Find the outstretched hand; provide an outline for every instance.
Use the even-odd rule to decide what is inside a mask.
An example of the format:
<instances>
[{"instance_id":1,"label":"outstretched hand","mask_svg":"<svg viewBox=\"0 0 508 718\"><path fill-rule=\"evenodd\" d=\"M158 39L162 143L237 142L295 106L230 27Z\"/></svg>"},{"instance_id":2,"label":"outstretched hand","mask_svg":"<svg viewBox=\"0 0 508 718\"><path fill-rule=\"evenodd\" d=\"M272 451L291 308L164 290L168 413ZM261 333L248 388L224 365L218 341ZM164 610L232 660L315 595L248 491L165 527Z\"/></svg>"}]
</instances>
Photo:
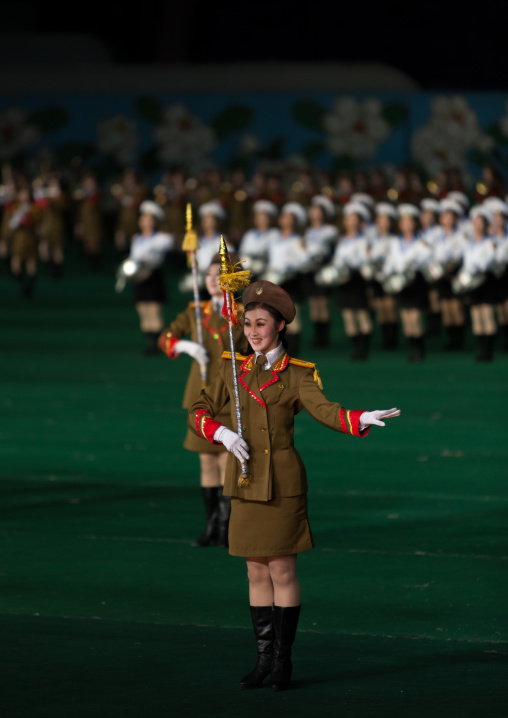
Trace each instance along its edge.
<instances>
[{"instance_id":1,"label":"outstretched hand","mask_svg":"<svg viewBox=\"0 0 508 718\"><path fill-rule=\"evenodd\" d=\"M234 455L240 462L247 461L250 457L249 452L249 448L245 440L236 433L224 426L220 426L214 434L214 440L222 443L229 452L234 454Z\"/></svg>"},{"instance_id":2,"label":"outstretched hand","mask_svg":"<svg viewBox=\"0 0 508 718\"><path fill-rule=\"evenodd\" d=\"M398 408L393 408L389 410L377 410L370 412L363 412L360 417L360 424L361 428L365 428L370 425L385 426L384 420L387 419L397 417L402 413Z\"/></svg>"}]
</instances>

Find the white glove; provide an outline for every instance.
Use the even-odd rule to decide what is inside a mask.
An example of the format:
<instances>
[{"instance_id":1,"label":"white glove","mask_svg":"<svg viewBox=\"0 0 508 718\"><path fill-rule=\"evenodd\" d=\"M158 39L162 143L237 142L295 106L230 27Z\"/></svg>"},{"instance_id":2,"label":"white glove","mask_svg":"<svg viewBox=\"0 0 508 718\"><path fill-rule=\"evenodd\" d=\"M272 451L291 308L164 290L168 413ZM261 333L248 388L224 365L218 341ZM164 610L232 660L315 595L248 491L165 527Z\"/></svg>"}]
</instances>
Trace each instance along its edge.
<instances>
[{"instance_id":1,"label":"white glove","mask_svg":"<svg viewBox=\"0 0 508 718\"><path fill-rule=\"evenodd\" d=\"M205 365L210 361L207 350L200 344L192 341L184 340L179 340L174 346L174 353L177 354L186 353L194 359L201 365Z\"/></svg>"},{"instance_id":2,"label":"white glove","mask_svg":"<svg viewBox=\"0 0 508 718\"><path fill-rule=\"evenodd\" d=\"M360 431L371 425L385 426L383 419L393 418L399 416L401 412L396 408L388 410L377 410L370 412L364 412L361 414L359 422L360 426Z\"/></svg>"},{"instance_id":3,"label":"white glove","mask_svg":"<svg viewBox=\"0 0 508 718\"><path fill-rule=\"evenodd\" d=\"M233 453L238 460L241 461L248 460L250 456L248 446L244 439L242 438L236 433L224 426L220 426L214 433L214 440L223 444L229 452Z\"/></svg>"}]
</instances>

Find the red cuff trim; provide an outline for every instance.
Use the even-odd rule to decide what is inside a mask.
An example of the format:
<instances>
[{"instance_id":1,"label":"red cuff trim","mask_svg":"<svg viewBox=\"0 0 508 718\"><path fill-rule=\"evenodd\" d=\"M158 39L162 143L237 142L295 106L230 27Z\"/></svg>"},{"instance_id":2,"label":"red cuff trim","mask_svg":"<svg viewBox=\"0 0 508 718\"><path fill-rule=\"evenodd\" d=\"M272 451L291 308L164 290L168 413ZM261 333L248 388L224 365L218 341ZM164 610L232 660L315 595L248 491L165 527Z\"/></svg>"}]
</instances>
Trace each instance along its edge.
<instances>
[{"instance_id":1,"label":"red cuff trim","mask_svg":"<svg viewBox=\"0 0 508 718\"><path fill-rule=\"evenodd\" d=\"M370 431L370 426L360 432L359 424L360 418L364 411L362 410L349 410L341 408L339 412L339 419L340 427L338 431L361 438L366 437Z\"/></svg>"},{"instance_id":2,"label":"red cuff trim","mask_svg":"<svg viewBox=\"0 0 508 718\"><path fill-rule=\"evenodd\" d=\"M174 348L176 344L179 340L173 336L169 336L163 332L159 339L159 347L169 358L174 359L178 356L174 352Z\"/></svg>"},{"instance_id":3,"label":"red cuff trim","mask_svg":"<svg viewBox=\"0 0 508 718\"><path fill-rule=\"evenodd\" d=\"M366 437L370 433L370 425L360 432L359 422L361 416L364 412L364 410L351 410L346 412L349 416L349 423L351 427L351 434L358 437L362 438Z\"/></svg>"},{"instance_id":4,"label":"red cuff trim","mask_svg":"<svg viewBox=\"0 0 508 718\"><path fill-rule=\"evenodd\" d=\"M196 431L200 437L205 439L213 444L220 444L213 439L216 430L222 426L222 424L214 419L204 410L201 409L196 412Z\"/></svg>"}]
</instances>

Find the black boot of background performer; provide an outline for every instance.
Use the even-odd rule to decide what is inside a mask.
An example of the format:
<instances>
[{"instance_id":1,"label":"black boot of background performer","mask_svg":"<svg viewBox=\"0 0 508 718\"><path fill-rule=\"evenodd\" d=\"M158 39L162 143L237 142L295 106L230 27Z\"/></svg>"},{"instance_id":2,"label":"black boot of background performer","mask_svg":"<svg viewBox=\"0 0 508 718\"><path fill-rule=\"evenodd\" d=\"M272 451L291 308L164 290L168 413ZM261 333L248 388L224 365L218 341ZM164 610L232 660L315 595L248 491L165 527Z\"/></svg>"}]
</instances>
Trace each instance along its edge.
<instances>
[{"instance_id":1,"label":"black boot of background performer","mask_svg":"<svg viewBox=\"0 0 508 718\"><path fill-rule=\"evenodd\" d=\"M200 547L206 547L216 545L218 534L218 517L219 487L202 487L202 493L206 511L207 523L205 531L195 542L195 546Z\"/></svg>"},{"instance_id":2,"label":"black boot of background performer","mask_svg":"<svg viewBox=\"0 0 508 718\"><path fill-rule=\"evenodd\" d=\"M314 324L314 348L324 348L329 347L329 335L330 321L317 321L312 324Z\"/></svg>"},{"instance_id":3,"label":"black boot of background performer","mask_svg":"<svg viewBox=\"0 0 508 718\"><path fill-rule=\"evenodd\" d=\"M274 606L273 620L274 632L274 638L273 657L271 671L271 682L273 691L282 691L290 688L292 671L291 650L295 639L301 606L293 607L282 607Z\"/></svg>"},{"instance_id":4,"label":"black boot of background performer","mask_svg":"<svg viewBox=\"0 0 508 718\"><path fill-rule=\"evenodd\" d=\"M286 337L287 348L287 352L291 358L292 357L296 358L299 356L300 340L300 334L287 334Z\"/></svg>"},{"instance_id":5,"label":"black boot of background performer","mask_svg":"<svg viewBox=\"0 0 508 718\"><path fill-rule=\"evenodd\" d=\"M240 681L240 687L242 690L255 689L261 687L263 681L270 673L273 654L273 642L274 638L273 629L273 606L261 607L250 606L250 611L258 648L258 659L255 668Z\"/></svg>"},{"instance_id":6,"label":"black boot of background performer","mask_svg":"<svg viewBox=\"0 0 508 718\"><path fill-rule=\"evenodd\" d=\"M231 509L231 498L228 496L223 496L223 487L218 488L218 534L217 545L222 548L228 548L229 545L228 540L229 521Z\"/></svg>"},{"instance_id":7,"label":"black boot of background performer","mask_svg":"<svg viewBox=\"0 0 508 718\"><path fill-rule=\"evenodd\" d=\"M160 352L158 346L158 342L159 332L145 332L146 343L146 347L144 353L145 356L158 356Z\"/></svg>"},{"instance_id":8,"label":"black boot of background performer","mask_svg":"<svg viewBox=\"0 0 508 718\"><path fill-rule=\"evenodd\" d=\"M424 360L424 337L411 337L410 339L411 351L409 359L411 362L418 363Z\"/></svg>"}]
</instances>

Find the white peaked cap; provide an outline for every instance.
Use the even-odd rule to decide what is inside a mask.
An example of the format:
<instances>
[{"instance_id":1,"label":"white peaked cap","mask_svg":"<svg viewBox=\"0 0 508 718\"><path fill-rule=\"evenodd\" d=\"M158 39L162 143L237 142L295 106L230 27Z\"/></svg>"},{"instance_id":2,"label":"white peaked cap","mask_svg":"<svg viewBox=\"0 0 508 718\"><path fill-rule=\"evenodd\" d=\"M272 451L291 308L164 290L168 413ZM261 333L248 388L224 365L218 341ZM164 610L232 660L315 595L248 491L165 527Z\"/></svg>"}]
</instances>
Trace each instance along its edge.
<instances>
[{"instance_id":1,"label":"white peaked cap","mask_svg":"<svg viewBox=\"0 0 508 718\"><path fill-rule=\"evenodd\" d=\"M469 213L469 217L473 220L478 216L482 216L489 224L492 220L492 216L491 212L489 208L482 205L477 205L472 207Z\"/></svg>"},{"instance_id":2,"label":"white peaked cap","mask_svg":"<svg viewBox=\"0 0 508 718\"><path fill-rule=\"evenodd\" d=\"M387 202L378 202L375 207L375 214L378 216L387 216L393 219L398 219L398 213L397 208L393 205Z\"/></svg>"},{"instance_id":3,"label":"white peaked cap","mask_svg":"<svg viewBox=\"0 0 508 718\"><path fill-rule=\"evenodd\" d=\"M281 210L281 214L286 213L292 214L295 218L297 222L300 226L304 226L306 224L307 218L305 210L301 204L297 202L289 202L284 204Z\"/></svg>"},{"instance_id":4,"label":"white peaked cap","mask_svg":"<svg viewBox=\"0 0 508 718\"><path fill-rule=\"evenodd\" d=\"M312 198L311 203L312 205L321 207L327 219L332 219L335 215L335 206L331 199L324 195L316 195Z\"/></svg>"},{"instance_id":5,"label":"white peaked cap","mask_svg":"<svg viewBox=\"0 0 508 718\"><path fill-rule=\"evenodd\" d=\"M161 206L155 202L150 200L144 200L140 205L139 210L140 214L145 214L150 215L160 221L164 219L165 215L163 210Z\"/></svg>"},{"instance_id":6,"label":"white peaked cap","mask_svg":"<svg viewBox=\"0 0 508 718\"><path fill-rule=\"evenodd\" d=\"M343 211L343 215L346 216L353 214L357 214L363 221L368 222L370 219L370 214L365 204L359 202L351 201L344 206Z\"/></svg>"},{"instance_id":7,"label":"white peaked cap","mask_svg":"<svg viewBox=\"0 0 508 718\"><path fill-rule=\"evenodd\" d=\"M277 217L278 213L278 209L276 205L272 202L268 200L257 200L253 205L253 213L265 213L271 217Z\"/></svg>"},{"instance_id":8,"label":"white peaked cap","mask_svg":"<svg viewBox=\"0 0 508 718\"><path fill-rule=\"evenodd\" d=\"M420 207L422 211L430 211L436 214L440 213L440 203L438 200L431 198L424 198L420 203Z\"/></svg>"},{"instance_id":9,"label":"white peaked cap","mask_svg":"<svg viewBox=\"0 0 508 718\"><path fill-rule=\"evenodd\" d=\"M366 193L359 192L357 193L353 193L350 198L350 202L359 202L367 206L371 209L374 209L375 202L374 198L370 195Z\"/></svg>"},{"instance_id":10,"label":"white peaked cap","mask_svg":"<svg viewBox=\"0 0 508 718\"><path fill-rule=\"evenodd\" d=\"M224 209L220 203L216 200L212 200L203 204L199 207L198 213L200 217L203 217L209 215L215 216L218 220L224 220L226 217L226 213Z\"/></svg>"},{"instance_id":11,"label":"white peaked cap","mask_svg":"<svg viewBox=\"0 0 508 718\"><path fill-rule=\"evenodd\" d=\"M420 211L417 206L407 203L403 203L398 206L399 215L400 217L405 216L410 216L416 218L420 218Z\"/></svg>"},{"instance_id":12,"label":"white peaked cap","mask_svg":"<svg viewBox=\"0 0 508 718\"><path fill-rule=\"evenodd\" d=\"M447 198L459 203L466 211L469 207L470 203L468 198L463 192L457 191L452 191L447 193Z\"/></svg>"},{"instance_id":13,"label":"white peaked cap","mask_svg":"<svg viewBox=\"0 0 508 718\"><path fill-rule=\"evenodd\" d=\"M490 213L499 213L508 216L508 205L504 201L497 197L489 197L483 201L482 206L486 207Z\"/></svg>"},{"instance_id":14,"label":"white peaked cap","mask_svg":"<svg viewBox=\"0 0 508 718\"><path fill-rule=\"evenodd\" d=\"M454 200L447 197L440 202L439 207L439 212L443 213L447 211L450 211L454 213L459 217L464 216L464 209L462 205L458 202Z\"/></svg>"}]
</instances>

